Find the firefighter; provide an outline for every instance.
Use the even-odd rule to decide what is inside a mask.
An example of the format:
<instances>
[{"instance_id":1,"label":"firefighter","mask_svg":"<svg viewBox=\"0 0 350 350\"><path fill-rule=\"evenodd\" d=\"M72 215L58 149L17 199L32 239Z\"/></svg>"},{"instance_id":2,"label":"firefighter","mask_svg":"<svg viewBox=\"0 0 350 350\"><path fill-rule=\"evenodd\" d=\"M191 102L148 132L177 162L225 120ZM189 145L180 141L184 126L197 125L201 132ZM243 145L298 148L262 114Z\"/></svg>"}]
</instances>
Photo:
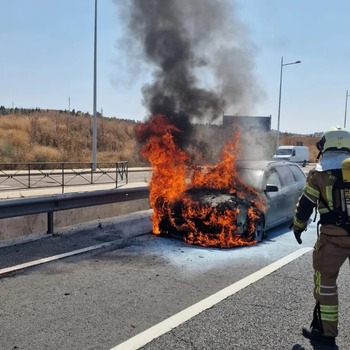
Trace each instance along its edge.
<instances>
[{"instance_id":1,"label":"firefighter","mask_svg":"<svg viewBox=\"0 0 350 350\"><path fill-rule=\"evenodd\" d=\"M314 273L314 296L316 304L313 313L313 318L310 328L302 328L303 336L309 339L313 345L318 343L328 349L338 349L335 340L338 334L338 304L337 279L341 266L350 256L350 133L338 126L325 132L316 145L319 151L316 165L308 174L304 190L297 204L292 227L297 243L302 244L301 233L307 229L307 223L315 208L319 214L319 221L317 225L317 240L315 244L312 257Z\"/></svg>"}]
</instances>

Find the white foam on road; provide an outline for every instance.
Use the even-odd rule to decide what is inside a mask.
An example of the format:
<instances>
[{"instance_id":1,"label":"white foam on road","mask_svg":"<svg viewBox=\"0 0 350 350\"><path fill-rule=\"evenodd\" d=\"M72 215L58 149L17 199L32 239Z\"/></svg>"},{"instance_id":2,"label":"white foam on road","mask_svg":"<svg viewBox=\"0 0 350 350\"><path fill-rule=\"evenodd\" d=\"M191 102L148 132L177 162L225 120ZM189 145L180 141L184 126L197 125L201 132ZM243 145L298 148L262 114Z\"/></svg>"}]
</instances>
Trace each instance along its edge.
<instances>
[{"instance_id":1,"label":"white foam on road","mask_svg":"<svg viewBox=\"0 0 350 350\"><path fill-rule=\"evenodd\" d=\"M145 240L137 242L139 244L126 247L121 254L128 254L128 256L138 255L147 252L148 254L155 255L167 260L172 265L178 267L180 273L189 277L201 273L205 273L214 267L228 264L233 265L240 264L244 261L261 261L261 266L270 263L283 257L289 254L300 247L296 241L293 232L285 225L281 225L268 232L268 238L259 243L249 246L235 247L228 249L222 249L214 247L203 247L186 244L183 240L174 238L164 237L159 237L155 235L145 236ZM312 248L317 237L315 224L309 226L308 231L302 234L303 243L302 247Z\"/></svg>"},{"instance_id":2,"label":"white foam on road","mask_svg":"<svg viewBox=\"0 0 350 350\"><path fill-rule=\"evenodd\" d=\"M202 312L212 307L232 295L252 284L282 267L303 255L311 251L313 248L307 247L309 248L302 248L278 260L233 284L189 307L139 334L112 348L111 350L134 350L138 349L164 334L168 332Z\"/></svg>"}]
</instances>

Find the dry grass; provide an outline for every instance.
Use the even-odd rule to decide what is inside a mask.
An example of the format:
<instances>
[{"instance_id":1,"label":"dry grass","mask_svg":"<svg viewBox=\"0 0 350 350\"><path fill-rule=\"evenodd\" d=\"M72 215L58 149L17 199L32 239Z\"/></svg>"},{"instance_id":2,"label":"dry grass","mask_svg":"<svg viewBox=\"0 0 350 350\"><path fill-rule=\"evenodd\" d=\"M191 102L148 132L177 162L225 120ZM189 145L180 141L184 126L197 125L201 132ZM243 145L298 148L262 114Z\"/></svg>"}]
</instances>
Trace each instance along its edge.
<instances>
[{"instance_id":1,"label":"dry grass","mask_svg":"<svg viewBox=\"0 0 350 350\"><path fill-rule=\"evenodd\" d=\"M92 116L60 111L38 111L27 113L23 111L0 116L0 162L91 162L92 146ZM137 152L135 152L134 121L127 121L114 118L109 119L99 116L97 120L97 162L113 162L127 160L130 166L139 165L140 161Z\"/></svg>"},{"instance_id":2,"label":"dry grass","mask_svg":"<svg viewBox=\"0 0 350 350\"><path fill-rule=\"evenodd\" d=\"M43 111L37 110L33 111L17 110L5 115L0 115L0 163L27 162L91 162L92 146L92 116L80 113L72 113L64 111L47 110ZM128 161L129 166L142 166L148 164L138 156L139 146L135 138L134 129L137 122L114 118L106 118L99 116L97 120L97 162L107 162ZM192 143L191 149L194 161L216 163L221 149L228 138L232 137L233 133L218 126L195 126L195 133L191 139ZM251 148L251 136L261 152L260 157L267 158L273 156L274 146L274 138L272 134L261 133L249 131L250 137L241 136L241 149L246 157ZM317 152L315 145L318 138L314 135L304 135L280 134L280 144L291 145L301 142L310 148L310 161L316 160Z\"/></svg>"}]
</instances>

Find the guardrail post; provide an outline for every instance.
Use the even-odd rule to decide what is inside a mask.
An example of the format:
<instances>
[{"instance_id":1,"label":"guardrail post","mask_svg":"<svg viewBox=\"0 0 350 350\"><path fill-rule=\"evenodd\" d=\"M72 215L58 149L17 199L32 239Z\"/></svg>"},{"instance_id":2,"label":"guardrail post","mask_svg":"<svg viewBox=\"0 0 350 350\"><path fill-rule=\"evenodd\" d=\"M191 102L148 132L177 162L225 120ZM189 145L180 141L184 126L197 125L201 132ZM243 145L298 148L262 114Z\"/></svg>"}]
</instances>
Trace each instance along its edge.
<instances>
[{"instance_id":1,"label":"guardrail post","mask_svg":"<svg viewBox=\"0 0 350 350\"><path fill-rule=\"evenodd\" d=\"M120 163L116 162L115 167L115 171L116 181L115 179L116 188L118 188L118 174L119 164Z\"/></svg>"},{"instance_id":2,"label":"guardrail post","mask_svg":"<svg viewBox=\"0 0 350 350\"><path fill-rule=\"evenodd\" d=\"M48 213L47 211L47 233L50 234L54 233L54 213L53 211L49 211Z\"/></svg>"},{"instance_id":3,"label":"guardrail post","mask_svg":"<svg viewBox=\"0 0 350 350\"><path fill-rule=\"evenodd\" d=\"M31 188L31 165L29 162L28 167L28 188Z\"/></svg>"},{"instance_id":4,"label":"guardrail post","mask_svg":"<svg viewBox=\"0 0 350 350\"><path fill-rule=\"evenodd\" d=\"M125 164L126 178L126 184L128 184L128 162L123 163Z\"/></svg>"},{"instance_id":5,"label":"guardrail post","mask_svg":"<svg viewBox=\"0 0 350 350\"><path fill-rule=\"evenodd\" d=\"M62 193L64 193L64 184L65 186L64 181L64 173L65 169L64 167L64 163L61 163L62 173Z\"/></svg>"}]
</instances>

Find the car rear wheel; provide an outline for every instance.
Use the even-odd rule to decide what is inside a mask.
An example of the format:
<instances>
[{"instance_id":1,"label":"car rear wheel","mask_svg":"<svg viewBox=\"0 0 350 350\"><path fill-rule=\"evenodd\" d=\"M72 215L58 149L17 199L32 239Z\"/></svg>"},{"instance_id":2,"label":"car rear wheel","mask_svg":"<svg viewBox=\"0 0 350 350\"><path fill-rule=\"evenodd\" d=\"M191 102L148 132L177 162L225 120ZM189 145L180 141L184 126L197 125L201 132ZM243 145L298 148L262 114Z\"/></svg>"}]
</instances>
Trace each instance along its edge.
<instances>
[{"instance_id":1,"label":"car rear wheel","mask_svg":"<svg viewBox=\"0 0 350 350\"><path fill-rule=\"evenodd\" d=\"M264 218L262 217L260 217L255 224L255 227L254 238L257 242L261 242L266 236L265 231L265 225Z\"/></svg>"}]
</instances>

